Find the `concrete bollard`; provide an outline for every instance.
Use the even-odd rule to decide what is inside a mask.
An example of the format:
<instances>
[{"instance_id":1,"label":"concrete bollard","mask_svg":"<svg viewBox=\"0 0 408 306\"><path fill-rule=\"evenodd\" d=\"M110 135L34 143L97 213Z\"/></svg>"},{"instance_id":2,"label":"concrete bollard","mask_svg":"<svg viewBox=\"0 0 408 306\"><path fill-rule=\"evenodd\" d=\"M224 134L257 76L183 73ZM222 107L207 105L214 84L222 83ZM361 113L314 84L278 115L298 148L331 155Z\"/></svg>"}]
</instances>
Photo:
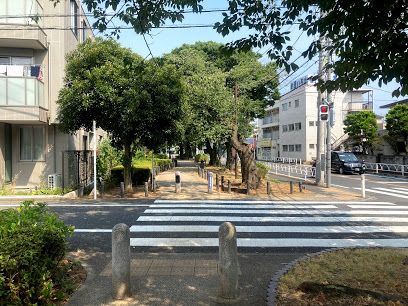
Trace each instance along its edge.
<instances>
[{"instance_id":1,"label":"concrete bollard","mask_svg":"<svg viewBox=\"0 0 408 306\"><path fill-rule=\"evenodd\" d=\"M101 180L100 185L100 196L103 197L104 195L105 188L105 184L103 180Z\"/></svg>"},{"instance_id":2,"label":"concrete bollard","mask_svg":"<svg viewBox=\"0 0 408 306\"><path fill-rule=\"evenodd\" d=\"M201 173L200 172L201 168L199 167L197 167L198 174L200 177Z\"/></svg>"},{"instance_id":3,"label":"concrete bollard","mask_svg":"<svg viewBox=\"0 0 408 306\"><path fill-rule=\"evenodd\" d=\"M224 191L224 186L225 180L224 176L221 176L221 190Z\"/></svg>"},{"instance_id":4,"label":"concrete bollard","mask_svg":"<svg viewBox=\"0 0 408 306\"><path fill-rule=\"evenodd\" d=\"M148 182L145 182L144 185L144 189L145 197L148 197Z\"/></svg>"},{"instance_id":5,"label":"concrete bollard","mask_svg":"<svg viewBox=\"0 0 408 306\"><path fill-rule=\"evenodd\" d=\"M301 181L299 181L298 184L299 192L302 192L303 190L303 185Z\"/></svg>"},{"instance_id":6,"label":"concrete bollard","mask_svg":"<svg viewBox=\"0 0 408 306\"><path fill-rule=\"evenodd\" d=\"M271 193L271 188L269 180L267 183L267 194L270 195Z\"/></svg>"},{"instance_id":7,"label":"concrete bollard","mask_svg":"<svg viewBox=\"0 0 408 306\"><path fill-rule=\"evenodd\" d=\"M219 189L219 176L220 175L216 174L216 190L218 193Z\"/></svg>"},{"instance_id":8,"label":"concrete bollard","mask_svg":"<svg viewBox=\"0 0 408 306\"><path fill-rule=\"evenodd\" d=\"M125 299L131 295L130 276L130 234L129 227L125 224L122 223L115 225L112 231L112 277L113 299Z\"/></svg>"},{"instance_id":9,"label":"concrete bollard","mask_svg":"<svg viewBox=\"0 0 408 306\"><path fill-rule=\"evenodd\" d=\"M125 194L124 187L124 182L120 182L120 197L123 198L124 198L124 192Z\"/></svg>"},{"instance_id":10,"label":"concrete bollard","mask_svg":"<svg viewBox=\"0 0 408 306\"><path fill-rule=\"evenodd\" d=\"M240 272L238 260L237 245L237 235L235 226L229 222L225 222L220 225L218 234L219 238L219 261L218 265L219 287L218 297L227 300L234 300L239 298L239 293L238 280Z\"/></svg>"},{"instance_id":11,"label":"concrete bollard","mask_svg":"<svg viewBox=\"0 0 408 306\"><path fill-rule=\"evenodd\" d=\"M248 182L246 182L246 194L249 195L250 195L250 183Z\"/></svg>"},{"instance_id":12,"label":"concrete bollard","mask_svg":"<svg viewBox=\"0 0 408 306\"><path fill-rule=\"evenodd\" d=\"M208 193L212 193L213 191L213 175L210 171L208 174Z\"/></svg>"},{"instance_id":13,"label":"concrete bollard","mask_svg":"<svg viewBox=\"0 0 408 306\"><path fill-rule=\"evenodd\" d=\"M178 170L175 174L175 191L176 193L180 193L181 191L181 176L179 171Z\"/></svg>"},{"instance_id":14,"label":"concrete bollard","mask_svg":"<svg viewBox=\"0 0 408 306\"><path fill-rule=\"evenodd\" d=\"M227 183L228 185L228 193L231 193L231 183L229 179Z\"/></svg>"},{"instance_id":15,"label":"concrete bollard","mask_svg":"<svg viewBox=\"0 0 408 306\"><path fill-rule=\"evenodd\" d=\"M366 197L365 182L365 174L361 174L361 194L362 198L365 198Z\"/></svg>"},{"instance_id":16,"label":"concrete bollard","mask_svg":"<svg viewBox=\"0 0 408 306\"><path fill-rule=\"evenodd\" d=\"M293 194L294 190L294 182L292 181L290 181L290 194Z\"/></svg>"}]
</instances>

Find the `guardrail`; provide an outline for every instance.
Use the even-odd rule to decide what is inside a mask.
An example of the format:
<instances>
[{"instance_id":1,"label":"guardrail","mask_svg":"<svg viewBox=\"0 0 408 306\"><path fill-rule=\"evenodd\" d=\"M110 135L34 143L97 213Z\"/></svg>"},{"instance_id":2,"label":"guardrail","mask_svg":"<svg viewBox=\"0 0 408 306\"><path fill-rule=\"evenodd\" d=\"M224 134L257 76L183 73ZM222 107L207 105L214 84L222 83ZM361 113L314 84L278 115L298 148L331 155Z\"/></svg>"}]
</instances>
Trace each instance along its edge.
<instances>
[{"instance_id":1,"label":"guardrail","mask_svg":"<svg viewBox=\"0 0 408 306\"><path fill-rule=\"evenodd\" d=\"M266 162L285 163L293 164L297 164L301 165L302 163L302 159L298 158L282 157L270 157L264 158L264 156L260 155L258 159L258 161Z\"/></svg>"},{"instance_id":2,"label":"guardrail","mask_svg":"<svg viewBox=\"0 0 408 306\"><path fill-rule=\"evenodd\" d=\"M302 179L306 181L309 178L314 178L316 172L315 167L310 166L306 165L295 165L279 163L270 162L262 161L257 161L267 166L269 170L268 174L269 173L288 175L290 177L296 177Z\"/></svg>"},{"instance_id":3,"label":"guardrail","mask_svg":"<svg viewBox=\"0 0 408 306\"><path fill-rule=\"evenodd\" d=\"M366 172L370 171L369 172L377 174L395 174L403 176L407 176L408 174L408 165L395 164L375 163L365 163L366 169L365 167Z\"/></svg>"}]
</instances>

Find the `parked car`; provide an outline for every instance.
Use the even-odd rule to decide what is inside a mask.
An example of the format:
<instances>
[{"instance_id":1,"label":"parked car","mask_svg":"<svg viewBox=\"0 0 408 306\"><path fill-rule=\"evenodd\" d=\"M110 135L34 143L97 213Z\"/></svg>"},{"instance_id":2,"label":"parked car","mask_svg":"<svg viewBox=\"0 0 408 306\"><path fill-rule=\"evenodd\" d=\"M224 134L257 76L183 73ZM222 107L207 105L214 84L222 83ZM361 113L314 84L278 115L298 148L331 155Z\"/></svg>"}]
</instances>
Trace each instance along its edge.
<instances>
[{"instance_id":1,"label":"parked car","mask_svg":"<svg viewBox=\"0 0 408 306\"><path fill-rule=\"evenodd\" d=\"M331 167L332 171L336 171L341 174L346 173L357 173L361 174L364 173L365 167L364 162L360 162L356 156L352 152L332 151L331 156Z\"/></svg>"}]
</instances>

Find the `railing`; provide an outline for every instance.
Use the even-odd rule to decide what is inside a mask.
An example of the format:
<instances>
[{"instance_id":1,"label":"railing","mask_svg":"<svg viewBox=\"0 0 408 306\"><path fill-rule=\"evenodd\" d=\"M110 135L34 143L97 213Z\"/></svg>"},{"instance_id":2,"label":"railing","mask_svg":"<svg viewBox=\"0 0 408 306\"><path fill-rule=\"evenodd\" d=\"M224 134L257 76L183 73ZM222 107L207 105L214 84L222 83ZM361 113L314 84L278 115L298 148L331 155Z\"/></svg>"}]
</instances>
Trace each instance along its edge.
<instances>
[{"instance_id":1,"label":"railing","mask_svg":"<svg viewBox=\"0 0 408 306\"><path fill-rule=\"evenodd\" d=\"M0 18L0 23L16 24L33 25L39 25L41 28L43 25L43 19L42 17L43 13L43 9L37 0L2 0L2 5L4 6L4 10L0 15L2 15L2 18ZM10 3L14 1L15 2L19 2L17 5L17 11L10 8L12 7Z\"/></svg>"},{"instance_id":2,"label":"railing","mask_svg":"<svg viewBox=\"0 0 408 306\"><path fill-rule=\"evenodd\" d=\"M373 102L359 101L352 102L348 102L348 106L347 111L357 111L368 110L372 110L373 108Z\"/></svg>"},{"instance_id":3,"label":"railing","mask_svg":"<svg viewBox=\"0 0 408 306\"><path fill-rule=\"evenodd\" d=\"M277 116L270 116L263 118L262 122L264 123L262 124L277 123L279 122L279 117Z\"/></svg>"},{"instance_id":4,"label":"railing","mask_svg":"<svg viewBox=\"0 0 408 306\"><path fill-rule=\"evenodd\" d=\"M0 106L39 106L44 108L48 108L47 107L44 96L44 84L35 77L23 77L25 76L17 77L12 76L2 77L0 75Z\"/></svg>"},{"instance_id":5,"label":"railing","mask_svg":"<svg viewBox=\"0 0 408 306\"><path fill-rule=\"evenodd\" d=\"M315 171L316 168L311 166L305 165L296 165L277 163L272 162L258 161L261 163L267 166L269 170L268 173L286 175L290 177L295 177L299 179L308 180L312 179L315 177L316 169Z\"/></svg>"},{"instance_id":6,"label":"railing","mask_svg":"<svg viewBox=\"0 0 408 306\"><path fill-rule=\"evenodd\" d=\"M377 174L388 174L406 176L408 175L408 165L395 164L375 163L365 163L366 169L366 171Z\"/></svg>"},{"instance_id":7,"label":"railing","mask_svg":"<svg viewBox=\"0 0 408 306\"><path fill-rule=\"evenodd\" d=\"M297 164L301 165L302 163L302 159L298 158L282 157L263 156L259 156L259 160L262 161L272 162L277 163L282 163Z\"/></svg>"}]
</instances>

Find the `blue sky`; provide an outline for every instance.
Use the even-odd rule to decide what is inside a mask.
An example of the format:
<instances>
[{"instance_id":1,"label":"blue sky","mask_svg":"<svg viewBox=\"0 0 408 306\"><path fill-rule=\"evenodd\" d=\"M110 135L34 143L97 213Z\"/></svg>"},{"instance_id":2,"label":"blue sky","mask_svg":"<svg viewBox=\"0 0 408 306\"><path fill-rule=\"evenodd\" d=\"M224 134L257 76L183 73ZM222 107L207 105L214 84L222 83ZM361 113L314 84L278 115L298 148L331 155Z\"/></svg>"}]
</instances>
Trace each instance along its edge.
<instances>
[{"instance_id":1,"label":"blue sky","mask_svg":"<svg viewBox=\"0 0 408 306\"><path fill-rule=\"evenodd\" d=\"M211 28L193 28L183 29L179 28L177 29L154 29L150 35L146 35L146 39L152 52L153 56L160 56L184 44L192 44L198 41L213 41L225 43L235 40L248 34L249 30L243 30L224 37ZM363 87L373 90L374 110L378 115L385 115L387 110L379 109L379 106L393 102L399 99L392 97L391 92L399 86L393 82L380 88L375 81ZM119 42L124 46L130 48L143 57L149 56L149 51L142 36L134 33L133 30L122 30L121 36ZM317 58L306 64L291 76L287 77L285 73L280 74L281 81L280 90L281 94L287 93L290 82L302 76L309 74L316 74L318 69ZM182 25L209 25L221 20L222 18L221 12L210 12L212 13L192 14L186 14ZM300 51L304 50L313 37L308 37L304 32L301 36L301 31L297 29L297 26L290 27L291 33L291 42L297 41L293 48ZM226 9L228 6L226 1L204 0L204 9L208 10L217 9ZM265 53L269 47L253 50L261 54ZM307 61L301 57L296 63L300 66ZM261 61L265 62L269 60L265 54ZM300 54L294 51L293 60Z\"/></svg>"}]
</instances>

